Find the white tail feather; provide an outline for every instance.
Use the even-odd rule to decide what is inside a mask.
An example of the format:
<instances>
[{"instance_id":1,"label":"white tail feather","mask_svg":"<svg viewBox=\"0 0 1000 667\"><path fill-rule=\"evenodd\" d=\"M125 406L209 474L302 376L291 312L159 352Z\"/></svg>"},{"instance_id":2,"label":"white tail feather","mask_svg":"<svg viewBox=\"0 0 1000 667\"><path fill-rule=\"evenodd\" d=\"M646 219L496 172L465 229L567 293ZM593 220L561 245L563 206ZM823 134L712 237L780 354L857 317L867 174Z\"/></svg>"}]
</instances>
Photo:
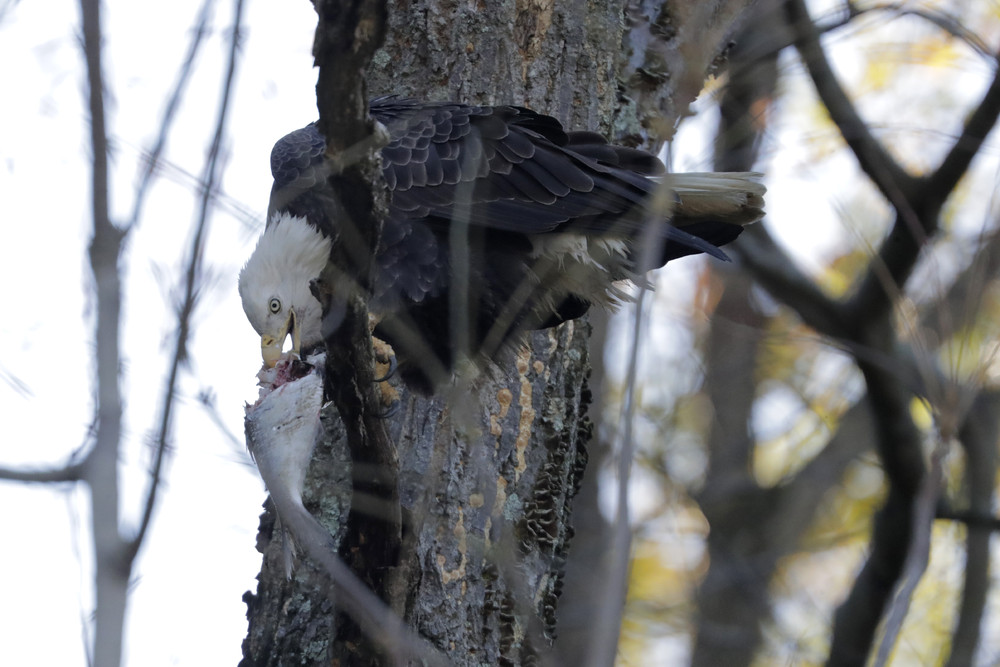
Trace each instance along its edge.
<instances>
[{"instance_id":1,"label":"white tail feather","mask_svg":"<svg viewBox=\"0 0 1000 667\"><path fill-rule=\"evenodd\" d=\"M767 188L759 182L763 175L755 172L697 172L665 175L664 180L680 199L673 213L681 227L686 223L708 220L743 225L751 224L763 217L764 194Z\"/></svg>"}]
</instances>

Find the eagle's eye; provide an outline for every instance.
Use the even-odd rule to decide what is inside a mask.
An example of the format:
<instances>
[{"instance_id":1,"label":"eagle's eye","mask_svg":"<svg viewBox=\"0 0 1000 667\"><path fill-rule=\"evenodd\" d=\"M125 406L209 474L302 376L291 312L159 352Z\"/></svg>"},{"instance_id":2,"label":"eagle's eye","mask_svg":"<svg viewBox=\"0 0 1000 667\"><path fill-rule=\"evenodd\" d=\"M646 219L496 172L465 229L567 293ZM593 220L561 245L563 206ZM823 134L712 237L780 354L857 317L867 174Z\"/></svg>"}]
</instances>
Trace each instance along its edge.
<instances>
[{"instance_id":1,"label":"eagle's eye","mask_svg":"<svg viewBox=\"0 0 1000 667\"><path fill-rule=\"evenodd\" d=\"M269 309L271 313L278 313L281 309L281 303L279 299L274 297L269 300Z\"/></svg>"}]
</instances>

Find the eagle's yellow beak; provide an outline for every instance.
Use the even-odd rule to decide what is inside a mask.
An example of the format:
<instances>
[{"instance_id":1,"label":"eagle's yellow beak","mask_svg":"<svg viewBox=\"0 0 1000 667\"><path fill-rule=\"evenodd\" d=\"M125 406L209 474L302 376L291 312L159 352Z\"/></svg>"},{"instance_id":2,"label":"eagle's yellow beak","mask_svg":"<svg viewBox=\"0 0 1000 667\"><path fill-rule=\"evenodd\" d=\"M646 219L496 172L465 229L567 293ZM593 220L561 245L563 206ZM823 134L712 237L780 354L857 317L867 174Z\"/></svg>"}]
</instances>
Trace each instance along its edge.
<instances>
[{"instance_id":1,"label":"eagle's yellow beak","mask_svg":"<svg viewBox=\"0 0 1000 667\"><path fill-rule=\"evenodd\" d=\"M288 335L292 334L292 344L291 353L298 357L301 345L299 328L296 324L296 317L294 309L289 308L289 315L275 336L265 334L261 336L261 349L263 362L269 368L273 368L282 355L282 348Z\"/></svg>"}]
</instances>

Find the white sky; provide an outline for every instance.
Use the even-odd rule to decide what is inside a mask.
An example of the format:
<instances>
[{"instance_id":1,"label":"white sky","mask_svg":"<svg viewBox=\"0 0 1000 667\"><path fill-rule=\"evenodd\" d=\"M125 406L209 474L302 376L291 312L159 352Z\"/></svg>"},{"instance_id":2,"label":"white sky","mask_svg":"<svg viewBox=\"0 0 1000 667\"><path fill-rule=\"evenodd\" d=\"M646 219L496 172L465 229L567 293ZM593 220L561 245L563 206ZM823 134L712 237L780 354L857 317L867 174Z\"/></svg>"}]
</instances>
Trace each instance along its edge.
<instances>
[{"instance_id":1,"label":"white sky","mask_svg":"<svg viewBox=\"0 0 1000 667\"><path fill-rule=\"evenodd\" d=\"M153 528L139 558L127 626L126 665L236 664L246 627L243 591L255 589L260 557L254 548L257 521L266 492L242 450L242 404L255 396L254 375L260 364L258 340L245 320L236 293L236 275L254 243L270 187L268 155L276 138L316 117L311 50L315 16L308 2L248 2L230 124L224 193L253 215L245 221L220 208L213 213L205 263L210 274L195 319L191 369L182 381L172 450ZM0 406L4 427L0 453L1 465L59 464L83 444L92 415L92 328L89 275L85 254L90 232L87 116L84 109L78 4L71 0L17 3L0 25L0 90L9 91L0 125L0 193L6 220L0 281L8 286L6 315L0 319ZM146 444L157 423L172 337L172 303L197 206L191 179L199 175L210 141L224 68L231 2L219 4L165 157L169 162L147 200L141 228L131 237L126 258L123 392L126 404L123 508L131 520L137 516L145 482ZM0 483L7 538L0 558L0 664L45 664L84 665L84 622L92 606L88 502L81 490ZM109 0L103 4L109 129L113 144L112 212L120 220L131 210L139 153L153 144L162 109L187 46L199 2L182 0L163 5ZM795 247L808 268L816 271L844 233L830 194L830 171L810 174L797 154L781 150L771 168L803 177L795 183L771 177L768 208L784 243ZM692 124L676 146L678 170L708 169L710 123ZM201 390L211 390L230 440L195 400ZM771 139L781 149L802 138L784 131ZM812 202L808 219L802 220L803 200ZM838 181L852 166L837 166Z\"/></svg>"}]
</instances>

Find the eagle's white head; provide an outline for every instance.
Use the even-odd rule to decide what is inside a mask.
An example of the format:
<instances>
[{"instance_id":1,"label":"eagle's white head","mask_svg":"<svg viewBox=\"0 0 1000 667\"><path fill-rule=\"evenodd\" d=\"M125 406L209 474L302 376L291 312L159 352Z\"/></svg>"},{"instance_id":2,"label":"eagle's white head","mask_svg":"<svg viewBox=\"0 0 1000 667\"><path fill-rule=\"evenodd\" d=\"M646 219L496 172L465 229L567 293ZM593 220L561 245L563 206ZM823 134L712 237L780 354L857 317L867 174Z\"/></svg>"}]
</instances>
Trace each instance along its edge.
<instances>
[{"instance_id":1,"label":"eagle's white head","mask_svg":"<svg viewBox=\"0 0 1000 667\"><path fill-rule=\"evenodd\" d=\"M310 291L310 283L320 275L329 257L331 242L304 218L276 212L270 220L256 247L239 275L239 290L244 310L252 326L261 337L262 358L267 366L272 367L281 355L285 339L292 335L292 351L298 354L301 348L321 341L321 305Z\"/></svg>"}]
</instances>

